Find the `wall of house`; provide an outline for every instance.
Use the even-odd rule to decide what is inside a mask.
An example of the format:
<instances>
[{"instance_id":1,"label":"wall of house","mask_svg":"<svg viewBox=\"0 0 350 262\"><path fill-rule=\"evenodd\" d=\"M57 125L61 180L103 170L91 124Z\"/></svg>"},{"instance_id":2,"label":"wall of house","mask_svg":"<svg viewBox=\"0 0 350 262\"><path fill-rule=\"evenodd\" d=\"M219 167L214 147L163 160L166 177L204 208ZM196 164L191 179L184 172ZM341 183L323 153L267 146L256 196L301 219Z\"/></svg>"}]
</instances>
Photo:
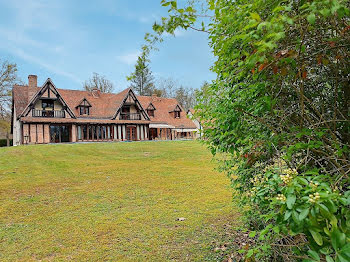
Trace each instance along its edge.
<instances>
[{"instance_id":1,"label":"wall of house","mask_svg":"<svg viewBox=\"0 0 350 262\"><path fill-rule=\"evenodd\" d=\"M21 123L16 117L16 109L14 106L13 117L13 145L20 145L21 143Z\"/></svg>"},{"instance_id":2,"label":"wall of house","mask_svg":"<svg viewBox=\"0 0 350 262\"><path fill-rule=\"evenodd\" d=\"M22 144L41 144L50 143L50 129L49 124L45 124L35 123L33 124L23 123L21 128L14 128L14 136L17 136L18 141L17 145ZM112 125L112 131L114 141L126 141L126 129L127 125L123 124L124 125ZM137 140L148 140L148 125L143 124L141 125L136 125L137 135L136 133ZM73 124L71 128L71 132L70 136L71 142L78 142L78 129L77 125ZM21 133L17 131L23 129L23 137ZM20 126L22 125L18 120Z\"/></svg>"},{"instance_id":3,"label":"wall of house","mask_svg":"<svg viewBox=\"0 0 350 262\"><path fill-rule=\"evenodd\" d=\"M58 101L54 101L54 110L62 110L63 108L62 104Z\"/></svg>"},{"instance_id":4,"label":"wall of house","mask_svg":"<svg viewBox=\"0 0 350 262\"><path fill-rule=\"evenodd\" d=\"M42 106L42 102L43 101L39 100L35 103L34 108L37 110L42 110L43 109Z\"/></svg>"},{"instance_id":5,"label":"wall of house","mask_svg":"<svg viewBox=\"0 0 350 262\"><path fill-rule=\"evenodd\" d=\"M137 108L133 105L131 105L130 108L130 113L137 113Z\"/></svg>"},{"instance_id":6,"label":"wall of house","mask_svg":"<svg viewBox=\"0 0 350 262\"><path fill-rule=\"evenodd\" d=\"M29 124L24 123L22 126L23 131L23 135L20 139L20 144L28 144L41 144L48 143L50 142L49 125L50 124Z\"/></svg>"},{"instance_id":7,"label":"wall of house","mask_svg":"<svg viewBox=\"0 0 350 262\"><path fill-rule=\"evenodd\" d=\"M62 110L63 108L62 104L58 101L54 101L54 110ZM39 100L35 103L34 108L38 110L43 110L42 104L42 100Z\"/></svg>"}]
</instances>

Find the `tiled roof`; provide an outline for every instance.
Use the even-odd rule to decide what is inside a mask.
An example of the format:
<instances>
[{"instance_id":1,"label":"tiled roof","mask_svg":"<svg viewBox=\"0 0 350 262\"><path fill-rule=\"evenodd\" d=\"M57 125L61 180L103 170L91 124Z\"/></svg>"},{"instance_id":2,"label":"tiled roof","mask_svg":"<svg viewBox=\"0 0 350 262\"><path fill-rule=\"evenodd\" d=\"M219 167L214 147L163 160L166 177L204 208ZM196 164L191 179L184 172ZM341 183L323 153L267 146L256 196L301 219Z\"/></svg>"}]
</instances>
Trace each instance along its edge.
<instances>
[{"instance_id":1,"label":"tiled roof","mask_svg":"<svg viewBox=\"0 0 350 262\"><path fill-rule=\"evenodd\" d=\"M108 119L103 119L83 118L75 118L77 119L71 118L51 118L47 117L43 118L37 117L22 117L21 120L22 121L26 123L82 123L87 123L96 124L100 123L109 124L139 124L148 124L151 122L147 120L124 120L114 119L116 120Z\"/></svg>"},{"instance_id":2,"label":"tiled roof","mask_svg":"<svg viewBox=\"0 0 350 262\"><path fill-rule=\"evenodd\" d=\"M57 89L60 94L64 100L74 113L77 117L79 114L77 107L84 98L91 104L90 113L89 118L109 119L113 117L120 105L129 90L129 88L117 94L109 93L99 93L98 97L92 95L92 92L88 91L77 90ZM40 88L36 87L21 86L17 85L13 87L13 97L15 105L16 111L16 115L18 118L34 95L38 92Z\"/></svg>"},{"instance_id":3,"label":"tiled roof","mask_svg":"<svg viewBox=\"0 0 350 262\"><path fill-rule=\"evenodd\" d=\"M185 110L181 107L176 99L172 98L167 98L151 96L137 96L143 108L147 108L150 103L152 103L156 109L154 112L154 117L150 117L152 123L166 123L177 128L196 128L196 127L192 120L188 119ZM174 118L174 113L169 113L169 111L173 111L177 105L181 108L182 112L180 114L180 118Z\"/></svg>"},{"instance_id":4,"label":"tiled roof","mask_svg":"<svg viewBox=\"0 0 350 262\"><path fill-rule=\"evenodd\" d=\"M135 121L125 120L111 120L117 111L130 89L128 88L118 93L101 93L97 96L93 95L90 91L73 90L61 89L57 89L63 99L78 118L76 119L41 118L25 117L22 118L23 121L32 122L44 122L63 123L76 122L117 123L135 122L140 123L145 122L149 123L149 121L145 121L139 120ZM137 96L137 97L145 111L151 102L156 109L153 117L151 117L151 123L165 123L180 128L196 128L192 120L188 119L185 112L178 103L176 99L171 98L167 98L144 96ZM41 89L37 87L20 86L16 85L13 89L13 97L16 110L16 117L19 117L32 97ZM91 104L90 111L90 115L87 117L80 117L77 107L84 98ZM181 109L180 118L174 118L174 113L168 113L174 110L178 104Z\"/></svg>"}]
</instances>

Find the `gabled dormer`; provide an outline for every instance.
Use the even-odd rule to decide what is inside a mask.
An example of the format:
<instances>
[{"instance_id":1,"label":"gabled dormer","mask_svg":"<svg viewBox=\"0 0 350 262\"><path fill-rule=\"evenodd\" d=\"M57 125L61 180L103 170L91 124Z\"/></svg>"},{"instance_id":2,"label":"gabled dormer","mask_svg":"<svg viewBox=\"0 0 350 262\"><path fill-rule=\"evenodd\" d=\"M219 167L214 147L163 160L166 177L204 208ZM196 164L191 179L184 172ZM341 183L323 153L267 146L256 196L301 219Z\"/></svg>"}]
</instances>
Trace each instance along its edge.
<instances>
[{"instance_id":1,"label":"gabled dormer","mask_svg":"<svg viewBox=\"0 0 350 262\"><path fill-rule=\"evenodd\" d=\"M90 108L92 107L89 101L85 98L76 106L76 107L80 116L86 116L90 115Z\"/></svg>"},{"instance_id":2,"label":"gabled dormer","mask_svg":"<svg viewBox=\"0 0 350 262\"><path fill-rule=\"evenodd\" d=\"M125 92L125 95L120 105L112 119L125 120L145 120L150 121L149 117L139 101L136 96L132 89L128 89L124 91L121 93Z\"/></svg>"},{"instance_id":3,"label":"gabled dormer","mask_svg":"<svg viewBox=\"0 0 350 262\"><path fill-rule=\"evenodd\" d=\"M177 104L173 109L172 107L170 111L169 109L169 113L172 114L174 118L181 118L181 114L182 110L180 106Z\"/></svg>"},{"instance_id":4,"label":"gabled dormer","mask_svg":"<svg viewBox=\"0 0 350 262\"><path fill-rule=\"evenodd\" d=\"M146 110L148 115L151 117L154 117L154 111L156 110L155 106L151 103L150 103L147 108Z\"/></svg>"},{"instance_id":5,"label":"gabled dormer","mask_svg":"<svg viewBox=\"0 0 350 262\"><path fill-rule=\"evenodd\" d=\"M49 77L41 88L34 87L29 84L28 88L31 89L27 92L34 92L35 93L22 113L19 117L39 117L62 118L76 118L73 112L66 103L51 80Z\"/></svg>"}]
</instances>

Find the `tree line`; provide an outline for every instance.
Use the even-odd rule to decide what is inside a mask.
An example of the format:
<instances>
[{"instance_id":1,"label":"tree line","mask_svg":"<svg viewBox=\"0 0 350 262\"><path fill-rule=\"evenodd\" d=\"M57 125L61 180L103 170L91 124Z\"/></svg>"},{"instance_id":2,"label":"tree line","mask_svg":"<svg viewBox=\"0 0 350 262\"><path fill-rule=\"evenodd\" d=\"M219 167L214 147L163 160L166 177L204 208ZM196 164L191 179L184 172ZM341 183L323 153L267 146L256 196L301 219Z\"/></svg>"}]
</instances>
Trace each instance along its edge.
<instances>
[{"instance_id":1,"label":"tree line","mask_svg":"<svg viewBox=\"0 0 350 262\"><path fill-rule=\"evenodd\" d=\"M130 83L129 87L133 89L138 95L145 96L157 95L158 97L173 98L177 99L181 106L186 110L194 107L197 101L196 97L197 95L206 83L204 82L202 87L198 89L182 85L179 81L171 77L155 79L155 78L150 68L150 61L147 52L143 52L138 58L133 71L127 79ZM115 87L113 83L104 76L94 72L92 77L83 83L83 89L89 91L97 89L105 93L110 93L114 91Z\"/></svg>"}]
</instances>

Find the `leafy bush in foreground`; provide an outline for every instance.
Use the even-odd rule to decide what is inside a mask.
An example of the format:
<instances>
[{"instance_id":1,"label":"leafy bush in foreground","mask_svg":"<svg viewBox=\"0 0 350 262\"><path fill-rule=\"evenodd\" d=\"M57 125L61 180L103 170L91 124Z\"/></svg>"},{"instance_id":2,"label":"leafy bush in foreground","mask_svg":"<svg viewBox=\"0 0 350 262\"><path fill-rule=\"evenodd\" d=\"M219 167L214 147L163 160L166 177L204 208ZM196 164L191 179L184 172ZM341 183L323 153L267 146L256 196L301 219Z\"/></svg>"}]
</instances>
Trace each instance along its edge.
<instances>
[{"instance_id":1,"label":"leafy bush in foreground","mask_svg":"<svg viewBox=\"0 0 350 262\"><path fill-rule=\"evenodd\" d=\"M187 7L179 7L176 1L163 1L162 5L169 7L169 17L154 25L155 35L147 35L147 39L151 45L160 40L163 32L174 33L176 28L192 29L208 33L211 47L216 60L212 69L217 75L217 79L200 94L197 114L204 127L206 141L214 154L219 153L222 157L220 166L229 176L240 200L252 229L251 236L258 235L259 242L246 253L248 259L292 261L296 260L315 261L350 261L350 199L349 182L350 158L349 154L350 130L350 21L349 0L254 0L208 0L206 15L199 14L198 4L194 3ZM200 18L210 22L199 23Z\"/></svg>"}]
</instances>

